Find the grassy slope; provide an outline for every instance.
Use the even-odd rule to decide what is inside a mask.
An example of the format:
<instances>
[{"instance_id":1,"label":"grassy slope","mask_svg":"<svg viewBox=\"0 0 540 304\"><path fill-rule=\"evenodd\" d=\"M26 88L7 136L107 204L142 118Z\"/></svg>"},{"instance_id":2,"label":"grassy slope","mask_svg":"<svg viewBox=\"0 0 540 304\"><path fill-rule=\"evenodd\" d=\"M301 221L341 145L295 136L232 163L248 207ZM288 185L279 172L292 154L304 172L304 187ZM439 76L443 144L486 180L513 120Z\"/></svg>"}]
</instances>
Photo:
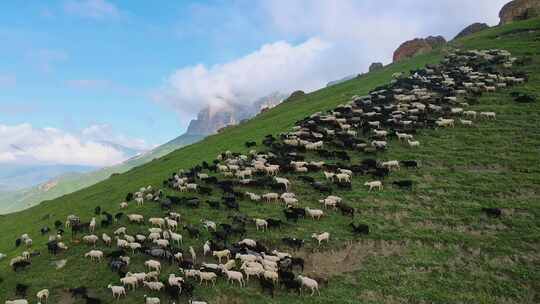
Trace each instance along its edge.
<instances>
[{"instance_id":1,"label":"grassy slope","mask_svg":"<svg viewBox=\"0 0 540 304\"><path fill-rule=\"evenodd\" d=\"M417 172L402 170L391 179L408 177L416 181L418 186L411 194L388 187L381 193L368 194L361 185L365 178L354 178L354 192L339 193L361 211L360 220L371 225L373 231L347 262L357 266L348 268L349 272L333 277L323 289L321 297L310 299L280 292L274 301L260 294L258 288L234 289L220 281L215 289L198 288L196 295L220 303L355 303L442 302L491 303L536 303L540 301L535 291L540 290L540 219L539 190L540 104L517 104L512 102L507 93L513 89L483 96L471 109L497 111L498 121L482 122L469 129L458 127L451 130L425 130L418 138L424 146L414 151L394 143L389 151L377 157L384 159L419 159L423 165ZM357 94L364 94L374 87L389 81L393 72L406 70L440 60L440 54L433 53L390 66L381 71L309 94L293 102L284 104L246 123L187 147L121 175L113 177L88 188L9 216L0 216L0 251L12 256L19 252L12 247L15 236L30 231L41 249L46 240L37 236L38 227L52 224L53 220L74 213L88 218L96 204L113 211L126 193L146 184L157 185L175 169L188 167L203 160L211 160L220 150L244 151L243 144L247 139L259 139L270 133L275 134L289 129L295 121L314 112L329 109ZM30 283L34 290L46 287L56 290L81 284L98 289L98 295L103 299L111 300L105 285L118 280L104 265L94 266L79 256L89 249L84 246L73 246L66 255L69 264L61 271L51 270L49 255L38 257L30 269L13 276L7 266L8 261L0 261L0 268L10 275L0 274L7 281L0 285L0 302L13 295L13 287L16 282ZM536 19L486 31L456 43L465 48L504 48L519 56L533 56L534 63L525 67L531 77L530 82L518 89L540 95L540 20ZM306 221L288 230L286 234L307 238L312 232L326 230L333 234L332 246L338 246L353 237L347 230L348 219L332 214L321 223ZM224 221L225 214L204 207L198 210L179 210L188 222L194 223L202 216ZM251 216L264 215L278 216L279 208L242 203L242 210ZM503 207L510 214L499 220L486 218L480 214L479 207ZM313 202L320 196L295 183L294 188L305 204L316 206ZM250 236L272 240L284 234L276 231L265 235L250 231ZM142 301L142 290L121 303ZM159 215L157 208L149 207L143 212L147 215ZM507 33L520 28L532 28L535 32ZM327 265L327 272L339 269L339 265ZM51 220L41 220L45 214L51 214ZM139 265L143 258L138 257L134 263ZM49 273L47 278L35 274ZM187 245L197 244L188 239Z\"/></svg>"},{"instance_id":2,"label":"grassy slope","mask_svg":"<svg viewBox=\"0 0 540 304\"><path fill-rule=\"evenodd\" d=\"M47 191L43 191L37 186L3 194L0 194L0 214L5 214L26 209L43 201L57 198L64 195L90 186L106 179L112 174L117 173L123 173L135 167L146 163L155 158L161 157L179 148L200 140L203 136L195 135L183 135L175 139L156 148L148 153L138 157L130 159L120 164L84 174L67 174L57 178L58 184Z\"/></svg>"}]
</instances>

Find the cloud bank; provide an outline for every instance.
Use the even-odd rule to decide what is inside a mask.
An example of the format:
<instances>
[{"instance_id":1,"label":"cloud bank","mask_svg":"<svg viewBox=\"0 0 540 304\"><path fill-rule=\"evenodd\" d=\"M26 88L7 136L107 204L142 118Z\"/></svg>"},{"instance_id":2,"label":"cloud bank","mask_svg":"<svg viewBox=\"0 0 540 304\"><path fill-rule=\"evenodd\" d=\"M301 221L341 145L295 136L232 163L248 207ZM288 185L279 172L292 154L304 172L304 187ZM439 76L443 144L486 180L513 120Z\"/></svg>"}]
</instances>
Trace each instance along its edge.
<instances>
[{"instance_id":1,"label":"cloud bank","mask_svg":"<svg viewBox=\"0 0 540 304\"><path fill-rule=\"evenodd\" d=\"M155 100L172 108L185 120L195 116L199 110L209 106L217 110L232 102L239 104L249 103L271 92L278 91L288 93L297 89L309 91L322 87L330 81L367 71L371 62L379 61L387 64L391 62L393 51L403 42L412 38L433 35L443 35L450 40L464 27L474 22L486 22L492 25L498 24L498 10L509 0L443 0L439 1L425 0L412 1L406 0L368 0L364 1L348 0L333 1L319 0L276 0L253 3L253 7L248 14L240 4L236 12L229 8L223 13L242 20L242 24L254 19L248 32L265 33L269 36L281 37L282 41L266 44L249 54L228 62L211 66L201 64L179 68L167 77L162 89L154 95ZM228 33L218 31L206 33L208 39L219 40ZM212 17L202 21L207 27L222 28L217 24L212 24ZM224 15L214 22L218 23L231 19ZM255 11L258 17L245 17ZM299 43L292 43L288 41L302 41Z\"/></svg>"},{"instance_id":2,"label":"cloud bank","mask_svg":"<svg viewBox=\"0 0 540 304\"><path fill-rule=\"evenodd\" d=\"M73 134L54 128L35 128L28 123L16 125L0 125L0 163L18 163L31 164L35 163L46 164L84 165L100 167L113 165L122 162L131 156L110 143L121 145L128 148L141 150L148 148L144 141L125 137L114 133L109 125L94 125L85 129L79 134Z\"/></svg>"}]
</instances>

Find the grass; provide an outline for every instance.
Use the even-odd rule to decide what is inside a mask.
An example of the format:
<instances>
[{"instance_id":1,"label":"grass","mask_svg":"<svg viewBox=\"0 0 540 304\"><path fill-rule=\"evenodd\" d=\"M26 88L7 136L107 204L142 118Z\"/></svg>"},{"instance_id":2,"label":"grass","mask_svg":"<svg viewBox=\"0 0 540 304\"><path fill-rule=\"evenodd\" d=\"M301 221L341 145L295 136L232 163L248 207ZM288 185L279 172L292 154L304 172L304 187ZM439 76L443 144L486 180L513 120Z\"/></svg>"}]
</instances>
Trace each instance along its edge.
<instances>
[{"instance_id":1,"label":"grass","mask_svg":"<svg viewBox=\"0 0 540 304\"><path fill-rule=\"evenodd\" d=\"M220 279L215 288L196 288L196 297L214 303L540 303L540 203L540 103L518 104L511 100L508 93L515 90L540 95L540 18L483 31L452 43L463 48L499 48L508 50L518 57L532 57L532 63L522 67L531 77L527 84L484 96L470 109L497 111L497 121L480 121L472 128L457 127L450 130L425 130L417 137L423 146L418 149L410 149L396 143L386 152L377 156L381 159L418 159L422 165L417 171L403 170L392 175L391 179L411 178L417 186L413 192L404 192L388 186L381 193L367 193L362 185L366 178L354 178L353 191L337 193L361 212L356 221L367 223L372 227L370 235L349 246L348 242L354 239L347 226L349 221L340 215L332 213L319 223L306 220L282 230L263 233L250 228L249 236L273 244L279 237L290 235L308 239L312 232L328 231L332 233L332 241L322 249L316 249L312 242L300 254L308 260L307 272L330 279L322 288L320 297L299 296L279 291L274 299L260 293L260 289L253 282L245 289L233 288ZM34 240L34 247L42 252L29 269L15 274L8 267L9 259L0 261L0 302L13 297L15 283L31 284L31 294L42 288L49 288L52 293L51 302L60 302L62 288L84 285L95 290L96 294L107 303L112 303L106 284L119 280L104 264L92 264L81 257L88 247L68 243L69 251L57 257L48 256L43 248L47 238L39 236L39 229L71 214L77 214L89 220L96 205L115 213L126 193L145 185L159 186L170 173L180 168L187 168L204 160L211 160L223 150L244 151L243 143L248 140L259 140L267 134L276 134L288 130L298 120L315 112L330 109L356 95L362 95L377 86L388 82L394 72L405 71L439 61L444 49L389 66L383 70L314 92L279 106L247 122L146 164L82 190L39 205L24 211L0 217L0 251L11 258L23 250L14 248L14 239L23 233L30 233ZM200 218L211 218L223 223L229 212L210 210L206 205L196 210L177 208L187 223L196 224ZM280 217L280 207L241 202L241 211L251 216ZM304 205L317 206L320 196L298 182L292 185ZM504 208L505 214L500 220L487 218L479 212L482 207ZM147 217L161 214L157 207L147 205L143 210L131 205L129 212L143 213ZM144 292L140 289L117 303L141 302ZM333 248L346 259L320 258L321 252ZM67 259L67 266L60 270L54 270L50 263L58 259ZM142 270L142 255L132 259L132 271ZM184 247L201 244L186 237ZM136 226L128 226L131 231L139 231ZM313 264L322 260L323 264L317 268ZM362 155L356 153L354 161L361 159Z\"/></svg>"}]
</instances>

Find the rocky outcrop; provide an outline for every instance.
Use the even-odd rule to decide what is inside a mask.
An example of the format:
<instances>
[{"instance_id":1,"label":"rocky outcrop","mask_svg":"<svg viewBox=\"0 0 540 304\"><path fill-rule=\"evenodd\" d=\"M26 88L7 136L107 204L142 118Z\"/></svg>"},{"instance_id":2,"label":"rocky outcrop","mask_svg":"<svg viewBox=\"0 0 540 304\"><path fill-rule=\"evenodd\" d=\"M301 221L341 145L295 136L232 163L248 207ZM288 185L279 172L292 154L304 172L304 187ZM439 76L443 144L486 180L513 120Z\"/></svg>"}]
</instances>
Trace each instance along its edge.
<instances>
[{"instance_id":1,"label":"rocky outcrop","mask_svg":"<svg viewBox=\"0 0 540 304\"><path fill-rule=\"evenodd\" d=\"M305 95L305 91L304 93L302 90L298 90L296 91L295 91L286 99L283 101L286 102L292 101L294 100Z\"/></svg>"},{"instance_id":2,"label":"rocky outcrop","mask_svg":"<svg viewBox=\"0 0 540 304\"><path fill-rule=\"evenodd\" d=\"M375 62L371 64L369 68L369 72L372 72L383 69L383 64L379 62Z\"/></svg>"},{"instance_id":3,"label":"rocky outcrop","mask_svg":"<svg viewBox=\"0 0 540 304\"><path fill-rule=\"evenodd\" d=\"M445 38L441 36L430 36L424 39L418 38L407 41L400 45L398 49L394 53L393 58L393 62L398 62L404 59L410 58L420 54L423 54L429 52L446 44Z\"/></svg>"},{"instance_id":4,"label":"rocky outcrop","mask_svg":"<svg viewBox=\"0 0 540 304\"><path fill-rule=\"evenodd\" d=\"M207 135L216 133L219 130L231 125L235 125L244 120L252 117L264 110L272 107L280 103L285 97L285 95L280 93L274 93L257 100L247 105L230 102L225 108L215 109L208 107L202 110L198 113L197 118L191 121L186 132L187 135Z\"/></svg>"},{"instance_id":5,"label":"rocky outcrop","mask_svg":"<svg viewBox=\"0 0 540 304\"><path fill-rule=\"evenodd\" d=\"M501 25L510 23L515 21L524 20L540 16L540 0L514 0L504 5L499 14L500 20Z\"/></svg>"},{"instance_id":6,"label":"rocky outcrop","mask_svg":"<svg viewBox=\"0 0 540 304\"><path fill-rule=\"evenodd\" d=\"M454 39L457 39L473 34L488 28L490 27L487 24L483 23L474 23L468 26L459 33L457 35Z\"/></svg>"}]
</instances>

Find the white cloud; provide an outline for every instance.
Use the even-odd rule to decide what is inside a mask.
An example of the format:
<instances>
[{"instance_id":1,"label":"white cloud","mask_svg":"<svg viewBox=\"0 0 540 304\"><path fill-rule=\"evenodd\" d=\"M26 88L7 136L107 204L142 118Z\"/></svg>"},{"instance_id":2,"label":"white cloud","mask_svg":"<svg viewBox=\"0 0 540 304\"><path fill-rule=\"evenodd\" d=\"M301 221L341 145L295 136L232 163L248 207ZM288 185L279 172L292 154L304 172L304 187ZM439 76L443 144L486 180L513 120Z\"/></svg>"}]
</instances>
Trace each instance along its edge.
<instances>
[{"instance_id":1,"label":"white cloud","mask_svg":"<svg viewBox=\"0 0 540 304\"><path fill-rule=\"evenodd\" d=\"M64 6L65 11L70 14L76 15L82 17L93 19L103 19L111 17L118 17L120 13L118 8L113 4L105 0L68 0Z\"/></svg>"},{"instance_id":2,"label":"white cloud","mask_svg":"<svg viewBox=\"0 0 540 304\"><path fill-rule=\"evenodd\" d=\"M203 64L181 68L168 77L162 90L154 96L154 100L172 107L179 113L182 120L192 118L200 109L210 105L216 110L230 102L247 103L274 91L289 92L296 89L311 90L322 87L326 82L367 71L370 63L380 61L386 64L391 62L394 50L403 42L410 39L432 35L442 35L450 39L466 26L474 22L486 22L493 25L498 23L498 11L507 0L416 0L367 0L363 1L349 0L330 1L322 0L275 0L253 3L249 13L241 4L235 10L225 9L221 12L251 23L245 33L259 32L288 41L306 41L296 45L284 41L266 44L250 54L232 61L208 67ZM209 28L223 28L212 21L222 23L230 18L220 17L195 20ZM220 41L219 36L229 37L220 31L210 31L207 38ZM258 14L256 18L249 14Z\"/></svg>"},{"instance_id":3,"label":"white cloud","mask_svg":"<svg viewBox=\"0 0 540 304\"><path fill-rule=\"evenodd\" d=\"M92 141L101 142L108 142L123 146L131 149L140 150L147 150L153 148L150 146L142 139L130 138L122 134L116 133L113 129L111 125L107 124L96 124L88 127L82 130L81 134L83 139Z\"/></svg>"},{"instance_id":4,"label":"white cloud","mask_svg":"<svg viewBox=\"0 0 540 304\"><path fill-rule=\"evenodd\" d=\"M18 163L63 164L97 166L107 166L119 163L130 157L115 147L99 141L95 131L100 127L95 128L91 127L81 134L73 134L54 128L34 128L31 124L9 125L0 125L0 162ZM109 140L111 142L119 137L113 134ZM139 146L145 146L142 142L132 141ZM130 141L126 138L124 138L124 144ZM107 135L107 133L103 133L100 135Z\"/></svg>"},{"instance_id":5,"label":"white cloud","mask_svg":"<svg viewBox=\"0 0 540 304\"><path fill-rule=\"evenodd\" d=\"M280 42L264 45L258 50L248 55L230 62L207 67L201 64L180 69L173 73L166 82L165 87L154 96L157 101L165 103L173 107L183 116L191 115L208 105L214 110L218 110L230 103L248 103L268 93L278 91L287 92L298 89L311 90L322 85L326 76L325 69L328 67L323 60L325 55L333 46L317 38L313 38L296 46L285 42Z\"/></svg>"}]
</instances>

